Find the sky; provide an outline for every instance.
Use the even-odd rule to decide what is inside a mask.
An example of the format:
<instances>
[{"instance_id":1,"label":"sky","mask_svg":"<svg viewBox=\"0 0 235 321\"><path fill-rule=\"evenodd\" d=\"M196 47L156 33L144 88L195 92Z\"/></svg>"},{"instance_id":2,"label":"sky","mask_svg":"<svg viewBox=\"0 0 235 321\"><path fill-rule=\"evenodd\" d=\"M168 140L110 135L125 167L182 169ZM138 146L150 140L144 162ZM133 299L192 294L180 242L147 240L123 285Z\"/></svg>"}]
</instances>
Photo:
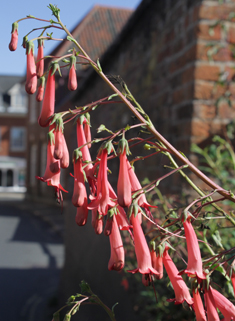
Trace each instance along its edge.
<instances>
[{"instance_id":1,"label":"sky","mask_svg":"<svg viewBox=\"0 0 235 321\"><path fill-rule=\"evenodd\" d=\"M19 22L19 38L17 50L11 53L8 47L11 36L12 23L17 20L25 17L28 15L32 15L39 18L48 20L52 18L51 12L47 7L51 0L42 0L38 1L26 0L7 0L1 5L0 16L0 37L1 41L0 60L0 75L17 75L21 76L25 75L26 65L25 49L21 46L23 37L32 29L47 25L47 24L30 19ZM125 8L136 9L141 0L62 0L56 0L56 3L52 2L51 3L61 9L60 14L61 20L67 27L70 30L88 13L95 4ZM52 41L47 41L44 50L46 54L50 53L53 48L59 44ZM61 31L57 32L53 31L53 36L60 38L64 38L65 34ZM37 43L35 41L35 47L37 47ZM33 35L37 36L36 31Z\"/></svg>"}]
</instances>

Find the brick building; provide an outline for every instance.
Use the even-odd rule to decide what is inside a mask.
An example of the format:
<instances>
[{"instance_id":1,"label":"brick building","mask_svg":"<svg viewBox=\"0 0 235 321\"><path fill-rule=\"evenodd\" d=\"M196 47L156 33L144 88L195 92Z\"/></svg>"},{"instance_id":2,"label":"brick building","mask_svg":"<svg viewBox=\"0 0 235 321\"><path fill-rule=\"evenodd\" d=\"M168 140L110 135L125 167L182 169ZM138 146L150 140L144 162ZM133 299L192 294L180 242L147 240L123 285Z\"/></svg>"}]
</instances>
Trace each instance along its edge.
<instances>
[{"instance_id":1,"label":"brick building","mask_svg":"<svg viewBox=\"0 0 235 321\"><path fill-rule=\"evenodd\" d=\"M22 77L1 75L0 78L0 192L25 192L26 190L25 184L26 164L26 155L27 149L26 143L27 129L26 131L27 123L27 100Z\"/></svg>"}]
</instances>

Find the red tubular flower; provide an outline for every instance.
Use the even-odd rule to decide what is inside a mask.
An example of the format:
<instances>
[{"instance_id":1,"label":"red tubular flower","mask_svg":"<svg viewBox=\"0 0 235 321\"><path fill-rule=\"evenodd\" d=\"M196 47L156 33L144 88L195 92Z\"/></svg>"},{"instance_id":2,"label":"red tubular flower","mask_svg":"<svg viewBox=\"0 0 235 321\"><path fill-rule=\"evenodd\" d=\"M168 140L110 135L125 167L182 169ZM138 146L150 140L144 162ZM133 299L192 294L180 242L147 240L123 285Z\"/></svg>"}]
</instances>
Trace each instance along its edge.
<instances>
[{"instance_id":1,"label":"red tubular flower","mask_svg":"<svg viewBox=\"0 0 235 321\"><path fill-rule=\"evenodd\" d=\"M93 176L93 166L91 162L91 159L90 153L87 145L84 144L86 144L87 143L84 132L83 125L83 120L81 116L77 121L77 141L78 147L79 147L84 146L82 147L81 150L84 163L85 162L90 162L90 163L85 166L84 169L85 172L89 183L89 185L91 181L94 177ZM81 117L81 121L80 119Z\"/></svg>"},{"instance_id":2,"label":"red tubular flower","mask_svg":"<svg viewBox=\"0 0 235 321\"><path fill-rule=\"evenodd\" d=\"M127 141L124 138L120 140L119 145L119 157L120 163L118 181L117 186L118 204L123 207L129 207L132 201L131 190L131 186L129 177L128 172L128 165L127 160L126 153L128 153L128 145Z\"/></svg>"},{"instance_id":3,"label":"red tubular flower","mask_svg":"<svg viewBox=\"0 0 235 321\"><path fill-rule=\"evenodd\" d=\"M104 235L108 236L112 233L113 219L111 216L110 218L108 214L106 217L107 217L104 230Z\"/></svg>"},{"instance_id":4,"label":"red tubular flower","mask_svg":"<svg viewBox=\"0 0 235 321\"><path fill-rule=\"evenodd\" d=\"M40 85L39 85L36 97L36 99L39 103L40 102L43 100L44 91L45 83L45 77L41 77L39 81L40 81Z\"/></svg>"},{"instance_id":5,"label":"red tubular flower","mask_svg":"<svg viewBox=\"0 0 235 321\"><path fill-rule=\"evenodd\" d=\"M204 296L205 304L207 312L207 320L210 321L219 321L220 319L218 313L216 309L216 305L215 302L211 289L211 287L209 287L209 290L205 289Z\"/></svg>"},{"instance_id":6,"label":"red tubular flower","mask_svg":"<svg viewBox=\"0 0 235 321\"><path fill-rule=\"evenodd\" d=\"M62 191L67 192L61 185L60 182L60 166L59 161L54 158L53 156L54 152L54 148L53 133L49 132L47 148L47 163L45 172L43 177L39 177L37 175L36 178L44 182L48 182L47 183L48 186L54 186L56 191L64 190Z\"/></svg>"},{"instance_id":7,"label":"red tubular flower","mask_svg":"<svg viewBox=\"0 0 235 321\"><path fill-rule=\"evenodd\" d=\"M216 290L210 287L214 300L215 304L216 307L220 310L224 317L223 321L228 321L235 320L235 307L229 300Z\"/></svg>"},{"instance_id":8,"label":"red tubular flower","mask_svg":"<svg viewBox=\"0 0 235 321\"><path fill-rule=\"evenodd\" d=\"M127 161L128 167L128 173L131 185L131 189L132 193L134 193L139 190L141 194L138 199L138 204L140 207L144 207L145 211L146 211L147 215L151 216L151 211L150 213L149 207L152 207L157 208L157 206L150 205L147 201L145 194L146 193L141 193L142 187L132 167L129 162L130 161Z\"/></svg>"},{"instance_id":9,"label":"red tubular flower","mask_svg":"<svg viewBox=\"0 0 235 321\"><path fill-rule=\"evenodd\" d=\"M151 260L153 268L157 271L160 273L154 277L157 279L161 279L163 276L163 259L162 255L159 254L161 253L156 253L155 248L155 243L151 242L151 244L152 248L150 252L151 256Z\"/></svg>"},{"instance_id":10,"label":"red tubular flower","mask_svg":"<svg viewBox=\"0 0 235 321\"><path fill-rule=\"evenodd\" d=\"M69 153L68 149L64 135L62 135L62 159L61 157L60 162L61 168L67 168L69 165Z\"/></svg>"},{"instance_id":11,"label":"red tubular flower","mask_svg":"<svg viewBox=\"0 0 235 321\"><path fill-rule=\"evenodd\" d=\"M110 199L109 192L109 188L107 174L107 157L108 153L106 148L103 148L101 152L101 157L99 170L97 182L97 193L96 197L92 195L90 196L91 202L88 207L88 209L93 210L97 209L100 215L106 215L109 208L109 207L113 207L117 204L116 203Z\"/></svg>"},{"instance_id":12,"label":"red tubular flower","mask_svg":"<svg viewBox=\"0 0 235 321\"><path fill-rule=\"evenodd\" d=\"M38 49L37 58L36 69L37 77L39 78L43 76L44 70L44 61L43 57L44 59L43 49L44 41L42 39L38 39Z\"/></svg>"},{"instance_id":13,"label":"red tubular flower","mask_svg":"<svg viewBox=\"0 0 235 321\"><path fill-rule=\"evenodd\" d=\"M45 94L40 115L38 119L38 122L41 127L47 127L51 121L51 117L54 113L55 101L55 70L59 68L56 64L50 68L48 76L46 85Z\"/></svg>"},{"instance_id":14,"label":"red tubular flower","mask_svg":"<svg viewBox=\"0 0 235 321\"><path fill-rule=\"evenodd\" d=\"M88 215L87 202L87 198L85 198L84 201L83 205L79 207L77 207L77 211L75 219L77 225L80 226L84 226L86 224Z\"/></svg>"},{"instance_id":15,"label":"red tubular flower","mask_svg":"<svg viewBox=\"0 0 235 321\"><path fill-rule=\"evenodd\" d=\"M201 253L200 252L198 241L196 234L190 221L191 217L189 214L187 218L183 223L187 245L188 255L188 262L187 269L180 273L185 273L189 276L194 277L196 276L199 281L203 279L207 279L203 272L202 267Z\"/></svg>"},{"instance_id":16,"label":"red tubular flower","mask_svg":"<svg viewBox=\"0 0 235 321\"><path fill-rule=\"evenodd\" d=\"M69 90L71 91L75 91L77 88L77 80L76 71L74 65L72 65L69 72L68 87Z\"/></svg>"},{"instance_id":17,"label":"red tubular flower","mask_svg":"<svg viewBox=\"0 0 235 321\"><path fill-rule=\"evenodd\" d=\"M193 307L196 315L196 320L199 321L207 321L206 314L205 316L205 311L203 305L200 294L198 290L199 289L194 289L193 292L193 297L194 303Z\"/></svg>"},{"instance_id":18,"label":"red tubular flower","mask_svg":"<svg viewBox=\"0 0 235 321\"><path fill-rule=\"evenodd\" d=\"M85 202L87 206L87 196L85 184L84 180L84 176L82 166L82 159L80 154L75 151L74 154L73 160L74 164L74 189L72 198L72 202L75 207L80 207L84 205Z\"/></svg>"},{"instance_id":19,"label":"red tubular flower","mask_svg":"<svg viewBox=\"0 0 235 321\"><path fill-rule=\"evenodd\" d=\"M25 89L28 94L33 94L36 92L37 86L37 81L36 68L33 51L34 46L32 42L30 40L27 44L26 50L27 62L27 67L26 80Z\"/></svg>"},{"instance_id":20,"label":"red tubular flower","mask_svg":"<svg viewBox=\"0 0 235 321\"><path fill-rule=\"evenodd\" d=\"M85 137L87 142L90 142L91 140L91 135L90 124L87 119L85 119L84 124L84 131ZM87 148L91 148L91 143L90 143L86 145L89 147Z\"/></svg>"},{"instance_id":21,"label":"red tubular flower","mask_svg":"<svg viewBox=\"0 0 235 321\"><path fill-rule=\"evenodd\" d=\"M130 225L127 219L126 213L124 209L120 206L117 206L117 213L116 217L117 223L119 227L120 230L126 230L130 231ZM117 196L109 182L108 181L109 189L109 194L112 199L117 199Z\"/></svg>"},{"instance_id":22,"label":"red tubular flower","mask_svg":"<svg viewBox=\"0 0 235 321\"><path fill-rule=\"evenodd\" d=\"M163 254L163 263L169 278L171 282L174 289L175 295L175 299L170 299L166 301L174 301L176 305L177 304L182 304L185 300L189 305L193 305L193 300L190 295L188 288L184 281L180 275L178 270L168 253L168 251L169 247L167 245Z\"/></svg>"},{"instance_id":23,"label":"red tubular flower","mask_svg":"<svg viewBox=\"0 0 235 321\"><path fill-rule=\"evenodd\" d=\"M12 24L11 40L9 44L9 50L11 51L15 51L17 49L18 39L18 23L16 22Z\"/></svg>"},{"instance_id":24,"label":"red tubular flower","mask_svg":"<svg viewBox=\"0 0 235 321\"><path fill-rule=\"evenodd\" d=\"M134 236L135 250L138 266L138 268L128 272L135 273L139 272L142 274L159 275L158 271L157 271L152 267L150 251L146 240L142 229L138 218L137 216L135 217L133 213L131 216L131 221L133 228Z\"/></svg>"},{"instance_id":25,"label":"red tubular flower","mask_svg":"<svg viewBox=\"0 0 235 321\"><path fill-rule=\"evenodd\" d=\"M111 256L108 264L108 268L109 270L113 270L120 271L124 266L125 257L123 244L119 229L117 223L115 215L113 217L112 230L111 234L109 236L111 252Z\"/></svg>"},{"instance_id":26,"label":"red tubular flower","mask_svg":"<svg viewBox=\"0 0 235 321\"><path fill-rule=\"evenodd\" d=\"M96 234L99 235L103 232L103 217L98 215L95 222L95 226L94 229Z\"/></svg>"}]
</instances>

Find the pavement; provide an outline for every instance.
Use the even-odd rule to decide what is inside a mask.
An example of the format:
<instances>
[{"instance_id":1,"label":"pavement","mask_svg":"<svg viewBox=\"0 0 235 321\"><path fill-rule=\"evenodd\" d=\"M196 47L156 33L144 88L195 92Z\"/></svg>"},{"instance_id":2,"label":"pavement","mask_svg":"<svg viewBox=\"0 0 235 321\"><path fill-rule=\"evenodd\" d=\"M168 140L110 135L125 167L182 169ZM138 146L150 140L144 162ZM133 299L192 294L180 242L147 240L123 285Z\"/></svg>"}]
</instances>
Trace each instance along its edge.
<instances>
[{"instance_id":1,"label":"pavement","mask_svg":"<svg viewBox=\"0 0 235 321\"><path fill-rule=\"evenodd\" d=\"M0 297L1 320L14 321L51 321L52 315L57 309L56 302L58 295L58 288L60 277L60 273L64 260L64 246L63 242L64 230L64 218L61 212L61 206L56 204L27 200L24 194L8 195L0 194Z\"/></svg>"}]
</instances>

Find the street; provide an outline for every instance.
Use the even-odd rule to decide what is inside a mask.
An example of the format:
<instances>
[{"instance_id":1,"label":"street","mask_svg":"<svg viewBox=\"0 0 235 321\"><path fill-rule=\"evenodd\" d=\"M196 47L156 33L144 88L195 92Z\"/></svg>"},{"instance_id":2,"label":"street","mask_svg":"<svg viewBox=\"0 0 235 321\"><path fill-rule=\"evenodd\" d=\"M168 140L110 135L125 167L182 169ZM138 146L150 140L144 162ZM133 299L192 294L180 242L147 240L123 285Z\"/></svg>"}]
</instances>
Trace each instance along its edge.
<instances>
[{"instance_id":1,"label":"street","mask_svg":"<svg viewBox=\"0 0 235 321\"><path fill-rule=\"evenodd\" d=\"M44 220L32 214L29 207L24 208L22 201L2 201L1 199L0 204L0 305L1 320L14 321L46 321L52 320L53 306L56 310L57 289L58 289L60 271L63 265L64 255L63 238ZM58 209L58 215L62 215L59 208Z\"/></svg>"}]
</instances>

